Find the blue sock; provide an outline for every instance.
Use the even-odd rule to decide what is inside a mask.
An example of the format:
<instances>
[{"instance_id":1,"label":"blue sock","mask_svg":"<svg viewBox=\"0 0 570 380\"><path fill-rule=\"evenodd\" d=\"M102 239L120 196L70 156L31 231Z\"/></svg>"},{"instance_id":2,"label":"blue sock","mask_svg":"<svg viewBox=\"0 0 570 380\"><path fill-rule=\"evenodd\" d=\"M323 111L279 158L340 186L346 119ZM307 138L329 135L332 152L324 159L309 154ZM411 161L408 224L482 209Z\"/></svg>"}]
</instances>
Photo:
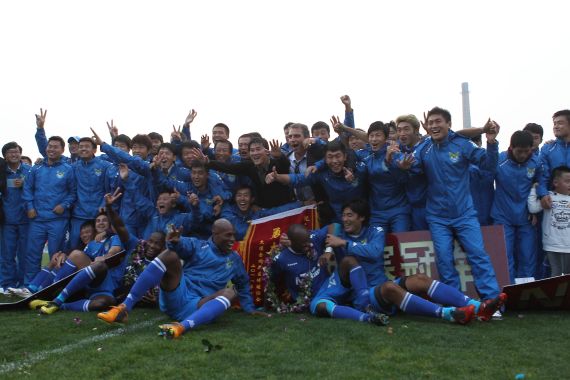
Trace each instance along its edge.
<instances>
[{"instance_id":1,"label":"blue sock","mask_svg":"<svg viewBox=\"0 0 570 380\"><path fill-rule=\"evenodd\" d=\"M53 269L41 284L39 288L39 290L40 290L54 283L55 278L57 274Z\"/></svg>"},{"instance_id":2,"label":"blue sock","mask_svg":"<svg viewBox=\"0 0 570 380\"><path fill-rule=\"evenodd\" d=\"M59 306L63 304L69 296L74 294L84 288L95 279L96 276L91 267L86 267L78 272L78 273L69 283L59 294L53 301Z\"/></svg>"},{"instance_id":3,"label":"blue sock","mask_svg":"<svg viewBox=\"0 0 570 380\"><path fill-rule=\"evenodd\" d=\"M435 280L431 284L429 288L427 293L430 298L435 302L444 305L448 306L463 307L468 305L469 297L465 295L455 288Z\"/></svg>"},{"instance_id":4,"label":"blue sock","mask_svg":"<svg viewBox=\"0 0 570 380\"><path fill-rule=\"evenodd\" d=\"M217 297L205 303L196 311L186 318L181 322L185 329L186 330L192 329L196 327L210 322L214 320L225 312L230 306L230 301L226 297L222 296L217 296Z\"/></svg>"},{"instance_id":5,"label":"blue sock","mask_svg":"<svg viewBox=\"0 0 570 380\"><path fill-rule=\"evenodd\" d=\"M340 306L336 305L330 314L332 318L345 319L349 319L358 321L363 322L368 322L370 319L370 315L359 311L353 308L345 306Z\"/></svg>"},{"instance_id":6,"label":"blue sock","mask_svg":"<svg viewBox=\"0 0 570 380\"><path fill-rule=\"evenodd\" d=\"M353 303L354 307L360 310L364 310L369 303L369 292L366 275L362 267L360 266L356 266L350 270L349 277L351 285L355 293L356 297Z\"/></svg>"},{"instance_id":7,"label":"blue sock","mask_svg":"<svg viewBox=\"0 0 570 380\"><path fill-rule=\"evenodd\" d=\"M66 259L64 263L57 272L55 279L54 277L54 282L56 282L64 278L73 273L77 270L77 268L74 263L70 260Z\"/></svg>"},{"instance_id":8,"label":"blue sock","mask_svg":"<svg viewBox=\"0 0 570 380\"><path fill-rule=\"evenodd\" d=\"M42 268L40 272L36 275L28 285L27 288L33 293L34 293L41 289L41 287L42 283L47 279L45 278L50 278L51 272L50 270L46 268Z\"/></svg>"},{"instance_id":9,"label":"blue sock","mask_svg":"<svg viewBox=\"0 0 570 380\"><path fill-rule=\"evenodd\" d=\"M132 287L129 294L123 302L125 304L128 311L132 310L133 306L145 295L148 290L160 284L161 279L166 271L166 267L159 258L155 258L145 269L140 275L139 277Z\"/></svg>"},{"instance_id":10,"label":"blue sock","mask_svg":"<svg viewBox=\"0 0 570 380\"><path fill-rule=\"evenodd\" d=\"M90 300L84 299L76 301L69 303L63 303L60 307L61 310L77 311L88 312L89 310L89 306Z\"/></svg>"},{"instance_id":11,"label":"blue sock","mask_svg":"<svg viewBox=\"0 0 570 380\"><path fill-rule=\"evenodd\" d=\"M481 302L473 299L469 299L468 303L466 304L470 305L474 305L475 307L474 313L475 311L476 315L479 311L479 307L480 309Z\"/></svg>"},{"instance_id":12,"label":"blue sock","mask_svg":"<svg viewBox=\"0 0 570 380\"><path fill-rule=\"evenodd\" d=\"M426 316L441 317L442 307L435 304L422 298L408 292L407 291L399 307L403 311L410 314Z\"/></svg>"}]
</instances>

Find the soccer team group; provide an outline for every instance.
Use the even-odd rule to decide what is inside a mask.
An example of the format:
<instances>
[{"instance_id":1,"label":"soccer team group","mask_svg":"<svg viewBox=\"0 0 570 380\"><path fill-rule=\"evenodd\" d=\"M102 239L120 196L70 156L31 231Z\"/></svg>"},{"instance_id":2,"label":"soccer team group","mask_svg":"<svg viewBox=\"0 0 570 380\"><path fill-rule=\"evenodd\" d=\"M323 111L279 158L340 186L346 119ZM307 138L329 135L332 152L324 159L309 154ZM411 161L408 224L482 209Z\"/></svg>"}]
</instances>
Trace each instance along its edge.
<instances>
[{"instance_id":1,"label":"soccer team group","mask_svg":"<svg viewBox=\"0 0 570 380\"><path fill-rule=\"evenodd\" d=\"M460 324L490 320L507 299L500 290L492 263L484 249L480 225L504 225L510 279L570 273L570 143L570 109L553 114L555 140L545 143L539 151L544 129L533 122L512 134L508 149L500 153L496 137L501 127L491 119L481 128L451 131L451 113L435 106L420 121L413 115L401 115L393 123L373 122L366 131L356 128L351 101L347 95L340 97L345 109L344 122L333 116L330 125L320 120L310 128L301 123L287 123L284 128L286 143L265 140L257 131L239 136L237 150L230 141L230 128L221 122L212 127L212 145L207 134L198 142L191 139L191 126L197 114L192 109L181 128L174 127L168 143L159 133L139 134L131 138L119 132L113 122L107 124L110 136L108 144L92 129L88 137L71 137L67 140L70 156L65 156L65 140L59 136L45 137L46 110L36 115L36 143L42 157L33 164L15 141L3 145L0 173L0 188L3 206L0 281L2 293L25 298L74 273L74 277L53 300L33 300L28 306L48 316L59 310L100 311L96 317L109 323L125 323L135 304L156 305L176 322L159 325L162 336L172 338L216 319L237 300L244 311L253 315L269 316L253 304L248 273L239 255L233 249L236 241L243 239L251 220L315 203L321 228L310 232L304 225L292 224L281 239L280 250L271 263L269 281L281 284L293 301L304 294L302 283L310 288L309 312L320 317L343 318L384 326L397 309L412 314L433 317ZM431 230L440 280L434 280L421 274L387 280L383 258L386 232ZM453 240L458 239L467 255L480 301L461 293L459 276L454 266ZM46 241L50 259L47 267L40 267ZM119 252L127 253L119 260L110 260ZM486 149L481 146L481 135L486 134Z\"/></svg>"}]
</instances>

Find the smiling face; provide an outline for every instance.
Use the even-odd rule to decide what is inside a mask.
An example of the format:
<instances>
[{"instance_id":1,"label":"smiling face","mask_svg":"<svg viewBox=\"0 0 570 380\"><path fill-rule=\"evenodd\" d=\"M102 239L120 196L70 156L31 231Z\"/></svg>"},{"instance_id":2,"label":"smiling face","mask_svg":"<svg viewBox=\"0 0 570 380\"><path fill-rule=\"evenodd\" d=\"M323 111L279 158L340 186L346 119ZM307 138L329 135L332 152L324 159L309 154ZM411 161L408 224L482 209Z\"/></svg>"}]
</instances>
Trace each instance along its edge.
<instances>
[{"instance_id":1,"label":"smiling face","mask_svg":"<svg viewBox=\"0 0 570 380\"><path fill-rule=\"evenodd\" d=\"M401 121L397 126L397 137L401 144L411 147L417 142L417 132L414 128L411 123L405 121Z\"/></svg>"},{"instance_id":2,"label":"smiling face","mask_svg":"<svg viewBox=\"0 0 570 380\"><path fill-rule=\"evenodd\" d=\"M92 143L87 141L82 141L79 143L78 156L83 160L89 160L93 158L96 150L96 148L94 148Z\"/></svg>"},{"instance_id":3,"label":"smiling face","mask_svg":"<svg viewBox=\"0 0 570 380\"><path fill-rule=\"evenodd\" d=\"M213 142L216 142L220 140L228 140L229 138L228 134L225 129L224 127L219 126L212 128L212 138Z\"/></svg>"},{"instance_id":4,"label":"smiling face","mask_svg":"<svg viewBox=\"0 0 570 380\"><path fill-rule=\"evenodd\" d=\"M431 137L435 142L440 142L444 141L447 137L451 126L451 122L446 121L443 115L439 114L433 114L428 117L427 124L427 130Z\"/></svg>"},{"instance_id":5,"label":"smiling face","mask_svg":"<svg viewBox=\"0 0 570 380\"><path fill-rule=\"evenodd\" d=\"M95 230L91 224L87 224L80 229L80 239L82 243L86 245L90 241L94 239L95 235Z\"/></svg>"},{"instance_id":6,"label":"smiling face","mask_svg":"<svg viewBox=\"0 0 570 380\"><path fill-rule=\"evenodd\" d=\"M172 166L175 161L176 157L174 153L169 149L165 148L163 148L158 151L158 159L159 164L162 169L168 169Z\"/></svg>"},{"instance_id":7,"label":"smiling face","mask_svg":"<svg viewBox=\"0 0 570 380\"><path fill-rule=\"evenodd\" d=\"M553 130L555 137L563 139L570 137L570 122L569 122L567 117L565 116L560 116L553 118Z\"/></svg>"},{"instance_id":8,"label":"smiling face","mask_svg":"<svg viewBox=\"0 0 570 380\"><path fill-rule=\"evenodd\" d=\"M151 152L154 156L155 155L157 154L161 144L162 144L162 141L159 139L155 138L151 138L152 147Z\"/></svg>"},{"instance_id":9,"label":"smiling face","mask_svg":"<svg viewBox=\"0 0 570 380\"><path fill-rule=\"evenodd\" d=\"M266 164L269 160L267 148L266 150L262 144L253 143L255 144L250 144L249 150L250 158L254 164L254 165L258 166L262 166Z\"/></svg>"},{"instance_id":10,"label":"smiling face","mask_svg":"<svg viewBox=\"0 0 570 380\"><path fill-rule=\"evenodd\" d=\"M104 232L105 232L109 229L110 225L108 218L106 215L99 215L95 220L95 229L97 234Z\"/></svg>"},{"instance_id":11,"label":"smiling face","mask_svg":"<svg viewBox=\"0 0 570 380\"><path fill-rule=\"evenodd\" d=\"M6 151L5 155L5 159L10 165L15 166L19 165L21 161L21 153L19 148L11 148Z\"/></svg>"},{"instance_id":12,"label":"smiling face","mask_svg":"<svg viewBox=\"0 0 570 380\"><path fill-rule=\"evenodd\" d=\"M208 171L201 167L193 167L192 170L191 175L191 179L192 183L196 188L200 190L204 190L207 185L208 175Z\"/></svg>"},{"instance_id":13,"label":"smiling face","mask_svg":"<svg viewBox=\"0 0 570 380\"><path fill-rule=\"evenodd\" d=\"M251 189L247 188L242 188L237 191L235 195L235 201L238 208L241 212L246 213L250 208L252 204L254 199L251 192Z\"/></svg>"},{"instance_id":14,"label":"smiling face","mask_svg":"<svg viewBox=\"0 0 570 380\"><path fill-rule=\"evenodd\" d=\"M232 152L231 152L229 143L222 141L220 141L216 143L214 150L215 159L218 161L224 162L228 162L230 160Z\"/></svg>"},{"instance_id":15,"label":"smiling face","mask_svg":"<svg viewBox=\"0 0 570 380\"><path fill-rule=\"evenodd\" d=\"M50 140L46 148L46 153L48 160L52 161L53 162L59 161L64 151L64 149L60 142L55 140Z\"/></svg>"},{"instance_id":16,"label":"smiling face","mask_svg":"<svg viewBox=\"0 0 570 380\"><path fill-rule=\"evenodd\" d=\"M365 217L360 215L352 210L350 207L345 207L342 213L342 217L341 217L344 230L347 234L352 235L357 235L360 233Z\"/></svg>"},{"instance_id":17,"label":"smiling face","mask_svg":"<svg viewBox=\"0 0 570 380\"><path fill-rule=\"evenodd\" d=\"M149 260L152 260L165 249L165 237L164 233L160 232L153 232L147 242L148 247L145 253L145 257Z\"/></svg>"},{"instance_id":18,"label":"smiling face","mask_svg":"<svg viewBox=\"0 0 570 380\"><path fill-rule=\"evenodd\" d=\"M75 140L70 141L72 142L68 142L68 148L70 155L74 156L78 154L79 146L80 144Z\"/></svg>"},{"instance_id":19,"label":"smiling face","mask_svg":"<svg viewBox=\"0 0 570 380\"><path fill-rule=\"evenodd\" d=\"M126 143L119 141L115 141L113 145L123 151L127 153L131 152L129 147Z\"/></svg>"},{"instance_id":20,"label":"smiling face","mask_svg":"<svg viewBox=\"0 0 570 380\"><path fill-rule=\"evenodd\" d=\"M379 150L385 145L386 141L386 137L383 131L379 130L375 130L377 131L373 131L368 134L369 143L373 151L377 151Z\"/></svg>"},{"instance_id":21,"label":"smiling face","mask_svg":"<svg viewBox=\"0 0 570 380\"><path fill-rule=\"evenodd\" d=\"M132 152L133 156L138 156L143 159L143 160L147 158L149 151L146 145L137 143L132 144Z\"/></svg>"},{"instance_id":22,"label":"smiling face","mask_svg":"<svg viewBox=\"0 0 570 380\"><path fill-rule=\"evenodd\" d=\"M158 211L160 215L163 215L169 213L172 209L173 206L172 201L171 195L168 193L161 193L158 197L156 202L156 206Z\"/></svg>"},{"instance_id":23,"label":"smiling face","mask_svg":"<svg viewBox=\"0 0 570 380\"><path fill-rule=\"evenodd\" d=\"M304 153L305 149L303 144L305 137L301 128L291 127L290 126L288 134L288 138L287 140L289 144L291 150L297 153Z\"/></svg>"},{"instance_id":24,"label":"smiling face","mask_svg":"<svg viewBox=\"0 0 570 380\"><path fill-rule=\"evenodd\" d=\"M232 253L232 248L235 242L235 237L234 228L232 224L228 221L224 219L218 219L214 224L212 228L212 240L221 252L226 253Z\"/></svg>"},{"instance_id":25,"label":"smiling face","mask_svg":"<svg viewBox=\"0 0 570 380\"><path fill-rule=\"evenodd\" d=\"M344 165L346 161L346 154L339 150L337 151L327 151L325 155L325 161L327 165L332 172L336 174L342 173Z\"/></svg>"}]
</instances>

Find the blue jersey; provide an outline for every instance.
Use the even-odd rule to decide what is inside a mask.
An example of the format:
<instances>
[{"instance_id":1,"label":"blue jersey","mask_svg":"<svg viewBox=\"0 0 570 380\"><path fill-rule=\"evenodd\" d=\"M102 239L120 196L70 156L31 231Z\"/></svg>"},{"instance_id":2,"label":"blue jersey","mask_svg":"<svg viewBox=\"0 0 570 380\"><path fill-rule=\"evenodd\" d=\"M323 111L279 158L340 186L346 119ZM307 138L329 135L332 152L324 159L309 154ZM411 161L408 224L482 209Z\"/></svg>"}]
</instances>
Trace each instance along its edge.
<instances>
[{"instance_id":1,"label":"blue jersey","mask_svg":"<svg viewBox=\"0 0 570 380\"><path fill-rule=\"evenodd\" d=\"M324 248L324 243L323 236L312 232L311 239L313 243L313 248L310 255L294 253L290 248L284 249L274 257L271 269L272 281L276 281L280 276L284 276L285 286L294 301L298 296L299 285L304 279L311 278L311 294L316 295L318 291L327 278L328 274L325 268L319 267L318 262L319 258L325 250L316 248L319 247Z\"/></svg>"},{"instance_id":2,"label":"blue jersey","mask_svg":"<svg viewBox=\"0 0 570 380\"><path fill-rule=\"evenodd\" d=\"M537 196L542 197L548 195L548 190L552 190L551 181L552 170L560 166L566 166L570 167L570 143L558 138L554 143L543 145L540 152L540 160L542 167L542 171L537 189Z\"/></svg>"},{"instance_id":3,"label":"blue jersey","mask_svg":"<svg viewBox=\"0 0 570 380\"><path fill-rule=\"evenodd\" d=\"M384 230L380 227L369 227L363 226L359 234L356 236L349 235L343 230L338 236L347 241L346 246L334 249L336 259L338 263L346 256L354 256L359 262L366 274L368 285L372 287L383 283L387 281L384 265ZM315 231L316 238L324 242L328 230L326 225L322 229Z\"/></svg>"},{"instance_id":4,"label":"blue jersey","mask_svg":"<svg viewBox=\"0 0 570 380\"><path fill-rule=\"evenodd\" d=\"M442 143L437 143L429 138L414 151L415 162L412 167L412 174L425 173L428 180L428 186L426 214L448 219L453 219L470 214L474 216L475 213L469 187L469 164L475 164L484 170L494 171L498 160L498 144L488 144L487 150L479 147L468 139L449 131L447 138Z\"/></svg>"},{"instance_id":5,"label":"blue jersey","mask_svg":"<svg viewBox=\"0 0 570 380\"><path fill-rule=\"evenodd\" d=\"M168 249L176 251L179 257L184 261L183 270L184 277L183 280L191 291L201 297L205 297L225 288L230 280L238 292L241 307L247 312L254 311L253 299L250 290L249 277L242 261L238 253L234 251L228 253L224 253L219 250L211 239L206 241L193 238L181 237L179 243L175 244L171 242L167 243Z\"/></svg>"},{"instance_id":6,"label":"blue jersey","mask_svg":"<svg viewBox=\"0 0 570 380\"><path fill-rule=\"evenodd\" d=\"M16 187L15 182L17 180L22 180L24 184L31 169L29 165L23 163L14 171L6 164L6 192L1 195L5 217L5 224L26 224L30 221L27 217L25 205L23 199L24 186Z\"/></svg>"},{"instance_id":7,"label":"blue jersey","mask_svg":"<svg viewBox=\"0 0 570 380\"><path fill-rule=\"evenodd\" d=\"M57 219L66 219L70 217L70 209L74 205L76 198L76 191L75 180L72 166L61 161L61 160L51 165L46 161L43 163L32 167L25 182L23 195L22 199L26 202L26 211L35 209L37 213L36 221L45 221ZM53 210L57 205L61 205L64 209L63 214L56 214Z\"/></svg>"},{"instance_id":8,"label":"blue jersey","mask_svg":"<svg viewBox=\"0 0 570 380\"><path fill-rule=\"evenodd\" d=\"M540 163L537 156L532 155L525 163L518 163L510 156L509 152L501 152L499 159L499 163L495 177L496 181L496 185L495 198L491 212L491 215L495 222L499 223L519 226L529 224L529 215L527 205L527 201L533 184L537 182L540 177L541 169Z\"/></svg>"},{"instance_id":9,"label":"blue jersey","mask_svg":"<svg viewBox=\"0 0 570 380\"><path fill-rule=\"evenodd\" d=\"M110 192L110 184L112 180L112 174L109 170L113 164L98 157L94 157L88 161L80 159L73 164L74 176L76 181L77 195L77 200L74 205L72 216L76 218L87 219L94 219L97 215L100 208L104 206L104 195Z\"/></svg>"},{"instance_id":10,"label":"blue jersey","mask_svg":"<svg viewBox=\"0 0 570 380\"><path fill-rule=\"evenodd\" d=\"M108 237L104 240L99 242L94 240L90 241L85 248L83 252L93 261L97 257L103 256L109 252L112 247L122 247L122 245L118 235L113 235Z\"/></svg>"}]
</instances>

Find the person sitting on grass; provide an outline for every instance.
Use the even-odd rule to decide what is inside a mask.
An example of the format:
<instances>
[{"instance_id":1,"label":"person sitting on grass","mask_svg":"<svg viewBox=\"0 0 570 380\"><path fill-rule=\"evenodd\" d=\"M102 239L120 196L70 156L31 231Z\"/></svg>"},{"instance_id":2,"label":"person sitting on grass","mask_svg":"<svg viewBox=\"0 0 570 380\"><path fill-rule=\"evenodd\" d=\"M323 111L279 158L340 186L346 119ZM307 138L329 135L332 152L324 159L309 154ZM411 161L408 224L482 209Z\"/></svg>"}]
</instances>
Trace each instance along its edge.
<instances>
[{"instance_id":1,"label":"person sitting on grass","mask_svg":"<svg viewBox=\"0 0 570 380\"><path fill-rule=\"evenodd\" d=\"M311 302L311 313L321 317L344 318L360 320L364 318L362 310L372 311L376 313L394 314L397 307L410 314L438 317L448 321L465 324L471 321L475 316L482 320L489 320L495 311L502 306L506 299L506 295L502 293L497 297L482 303L472 299L457 290L438 281L431 279L424 275L416 275L391 281L386 278L383 258L384 240L382 227L366 227L369 211L366 201L355 200L345 204L342 210L342 220L343 230L336 236L330 233L326 234L325 245L334 248L334 254L339 262L338 268L321 287ZM321 264L329 260L332 253L324 253L321 258ZM358 310L339 305L351 302ZM420 296L427 296L437 304L426 300Z\"/></svg>"},{"instance_id":2,"label":"person sitting on grass","mask_svg":"<svg viewBox=\"0 0 570 380\"><path fill-rule=\"evenodd\" d=\"M105 215L107 227L105 231L109 230L109 220L116 234L107 239L112 241L112 247L108 248L102 245L96 250L86 250L84 255L78 252L73 254L77 261L84 263L92 259L69 283L52 301L42 300L35 300L29 303L29 307L35 310L39 309L41 314L47 315L52 314L59 310L87 311L104 310L110 306L116 304L114 293L115 289L121 287L128 257L138 244L138 239L130 235L123 222L112 208L113 203L122 195L117 191L113 194L105 194L105 202L107 215L102 214L97 218L102 220ZM127 254L115 268L109 268L105 262L105 259L119 252L125 246ZM67 303L67 299L81 290L86 291L89 298ZM151 240L155 245L160 244L161 236L156 236ZM163 238L162 247L164 246Z\"/></svg>"},{"instance_id":3,"label":"person sitting on grass","mask_svg":"<svg viewBox=\"0 0 570 380\"><path fill-rule=\"evenodd\" d=\"M167 234L167 249L151 262L136 281L124 302L106 312L100 313L96 316L107 323L127 322L128 313L149 289L160 284L160 309L178 322L167 323L159 326L161 334L167 338L178 338L187 331L214 320L224 313L238 296L242 308L251 315L268 315L255 310L249 284L249 277L240 256L231 248L235 242L234 229L231 223L225 219L218 219L213 224L211 238L205 241L189 237L181 237L181 228L176 228ZM231 280L236 288L227 288L227 283Z\"/></svg>"},{"instance_id":4,"label":"person sitting on grass","mask_svg":"<svg viewBox=\"0 0 570 380\"><path fill-rule=\"evenodd\" d=\"M50 261L47 266L43 267L27 286L19 288L7 288L11 295L12 294L22 298L26 298L69 275L77 269L76 265L71 262L67 262L67 255L63 252L57 252ZM85 221L80 228L80 238L82 246L81 249L85 248L89 242L95 239L96 233L95 225L94 221Z\"/></svg>"}]
</instances>

